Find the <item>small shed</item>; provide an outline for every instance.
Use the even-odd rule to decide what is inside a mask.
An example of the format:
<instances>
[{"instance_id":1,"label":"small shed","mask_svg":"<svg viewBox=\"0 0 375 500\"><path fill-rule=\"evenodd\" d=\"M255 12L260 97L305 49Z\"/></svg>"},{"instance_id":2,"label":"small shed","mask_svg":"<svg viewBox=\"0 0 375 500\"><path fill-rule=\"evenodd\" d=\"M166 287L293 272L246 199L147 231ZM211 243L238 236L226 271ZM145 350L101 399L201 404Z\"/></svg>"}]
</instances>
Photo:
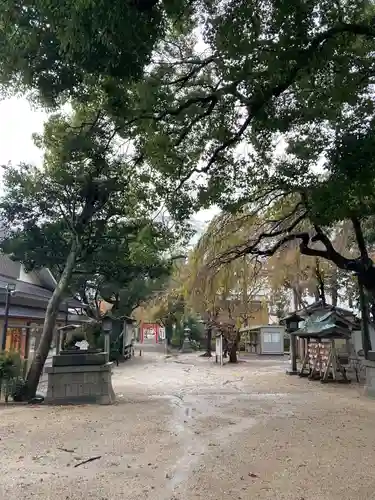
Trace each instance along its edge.
<instances>
[{"instance_id":1,"label":"small shed","mask_svg":"<svg viewBox=\"0 0 375 500\"><path fill-rule=\"evenodd\" d=\"M346 372L341 361L348 357L349 350L348 346L353 328L355 324L343 315L335 310L331 310L323 315L313 318L308 318L299 330L290 333L292 337L297 337L305 343L303 363L299 373L302 377L307 367L309 377L312 378L316 375L325 383L331 374L333 379L335 379L339 371L347 382ZM296 367L296 361L297 353L292 351L292 365Z\"/></svg>"},{"instance_id":2,"label":"small shed","mask_svg":"<svg viewBox=\"0 0 375 500\"><path fill-rule=\"evenodd\" d=\"M285 330L283 326L279 325L259 325L261 326L247 327L240 329L241 341L244 344L246 352L264 355L284 355L284 334Z\"/></svg>"}]
</instances>

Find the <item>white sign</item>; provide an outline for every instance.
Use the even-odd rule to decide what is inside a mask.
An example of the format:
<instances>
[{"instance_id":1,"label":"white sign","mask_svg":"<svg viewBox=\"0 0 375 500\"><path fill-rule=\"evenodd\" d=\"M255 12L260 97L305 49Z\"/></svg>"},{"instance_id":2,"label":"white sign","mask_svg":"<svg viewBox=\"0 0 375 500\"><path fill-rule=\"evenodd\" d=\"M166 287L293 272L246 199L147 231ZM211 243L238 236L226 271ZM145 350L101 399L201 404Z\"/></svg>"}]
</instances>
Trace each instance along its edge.
<instances>
[{"instance_id":1,"label":"white sign","mask_svg":"<svg viewBox=\"0 0 375 500\"><path fill-rule=\"evenodd\" d=\"M165 328L163 327L159 327L159 336L160 340L165 340L165 336L166 336L165 332Z\"/></svg>"},{"instance_id":2,"label":"white sign","mask_svg":"<svg viewBox=\"0 0 375 500\"><path fill-rule=\"evenodd\" d=\"M216 362L217 364L219 362L222 367L223 363L223 338L220 334L220 336L216 337L216 344L215 348Z\"/></svg>"}]
</instances>

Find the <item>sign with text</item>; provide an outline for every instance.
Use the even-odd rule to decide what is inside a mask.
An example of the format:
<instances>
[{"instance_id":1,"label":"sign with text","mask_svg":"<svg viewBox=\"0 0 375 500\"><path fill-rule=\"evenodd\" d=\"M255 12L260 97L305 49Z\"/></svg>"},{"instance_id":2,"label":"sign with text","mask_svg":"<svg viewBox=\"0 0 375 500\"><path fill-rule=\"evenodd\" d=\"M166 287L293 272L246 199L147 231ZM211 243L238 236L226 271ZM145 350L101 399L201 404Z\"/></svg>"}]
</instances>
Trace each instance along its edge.
<instances>
[{"instance_id":1,"label":"sign with text","mask_svg":"<svg viewBox=\"0 0 375 500\"><path fill-rule=\"evenodd\" d=\"M161 326L159 326L159 340L165 340L166 336L165 332L165 328Z\"/></svg>"}]
</instances>

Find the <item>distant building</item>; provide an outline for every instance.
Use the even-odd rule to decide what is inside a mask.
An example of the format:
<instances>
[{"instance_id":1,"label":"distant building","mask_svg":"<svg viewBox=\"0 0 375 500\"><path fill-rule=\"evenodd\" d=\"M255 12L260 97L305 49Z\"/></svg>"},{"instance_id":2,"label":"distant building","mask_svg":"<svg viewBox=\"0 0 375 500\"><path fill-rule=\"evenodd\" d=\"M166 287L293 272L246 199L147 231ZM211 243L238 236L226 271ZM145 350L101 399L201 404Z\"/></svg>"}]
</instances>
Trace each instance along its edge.
<instances>
[{"instance_id":1,"label":"distant building","mask_svg":"<svg viewBox=\"0 0 375 500\"><path fill-rule=\"evenodd\" d=\"M218 301L217 305L220 310L218 317L216 321L226 323L231 317L238 328L248 326L268 325L269 321L268 303L265 296L255 296L246 303L239 299L235 299L220 301Z\"/></svg>"},{"instance_id":2,"label":"distant building","mask_svg":"<svg viewBox=\"0 0 375 500\"><path fill-rule=\"evenodd\" d=\"M0 338L2 338L3 327L6 313L7 287L12 289L9 299L8 324L6 343L6 349L19 351L23 357L27 358L30 350L31 356L38 345L48 302L56 286L56 281L47 267L37 271L26 272L22 263L14 261L5 255L0 255ZM87 317L84 313L85 305L73 298L69 298L61 304L57 320L57 327L62 326L70 322L75 323L85 321Z\"/></svg>"}]
</instances>

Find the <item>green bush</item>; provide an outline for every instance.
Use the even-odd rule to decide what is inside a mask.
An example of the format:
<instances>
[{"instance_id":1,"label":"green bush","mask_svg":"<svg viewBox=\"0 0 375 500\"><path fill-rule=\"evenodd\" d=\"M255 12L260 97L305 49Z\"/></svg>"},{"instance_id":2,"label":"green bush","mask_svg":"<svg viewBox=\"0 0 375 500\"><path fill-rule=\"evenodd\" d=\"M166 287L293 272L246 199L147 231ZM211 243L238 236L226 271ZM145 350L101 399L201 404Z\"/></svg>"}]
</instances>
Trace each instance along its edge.
<instances>
[{"instance_id":1,"label":"green bush","mask_svg":"<svg viewBox=\"0 0 375 500\"><path fill-rule=\"evenodd\" d=\"M25 380L22 378L24 363L19 353L11 351L9 352L0 352L0 393L4 393L5 401L7 402L10 396L16 401L22 400L25 389Z\"/></svg>"},{"instance_id":2,"label":"green bush","mask_svg":"<svg viewBox=\"0 0 375 500\"><path fill-rule=\"evenodd\" d=\"M8 392L14 401L24 401L26 398L26 382L24 378L22 377L17 377L13 379L12 379L11 383L8 389Z\"/></svg>"},{"instance_id":3,"label":"green bush","mask_svg":"<svg viewBox=\"0 0 375 500\"><path fill-rule=\"evenodd\" d=\"M19 353L11 351L0 352L0 380L8 380L18 376L22 373L23 363L22 359Z\"/></svg>"}]
</instances>

